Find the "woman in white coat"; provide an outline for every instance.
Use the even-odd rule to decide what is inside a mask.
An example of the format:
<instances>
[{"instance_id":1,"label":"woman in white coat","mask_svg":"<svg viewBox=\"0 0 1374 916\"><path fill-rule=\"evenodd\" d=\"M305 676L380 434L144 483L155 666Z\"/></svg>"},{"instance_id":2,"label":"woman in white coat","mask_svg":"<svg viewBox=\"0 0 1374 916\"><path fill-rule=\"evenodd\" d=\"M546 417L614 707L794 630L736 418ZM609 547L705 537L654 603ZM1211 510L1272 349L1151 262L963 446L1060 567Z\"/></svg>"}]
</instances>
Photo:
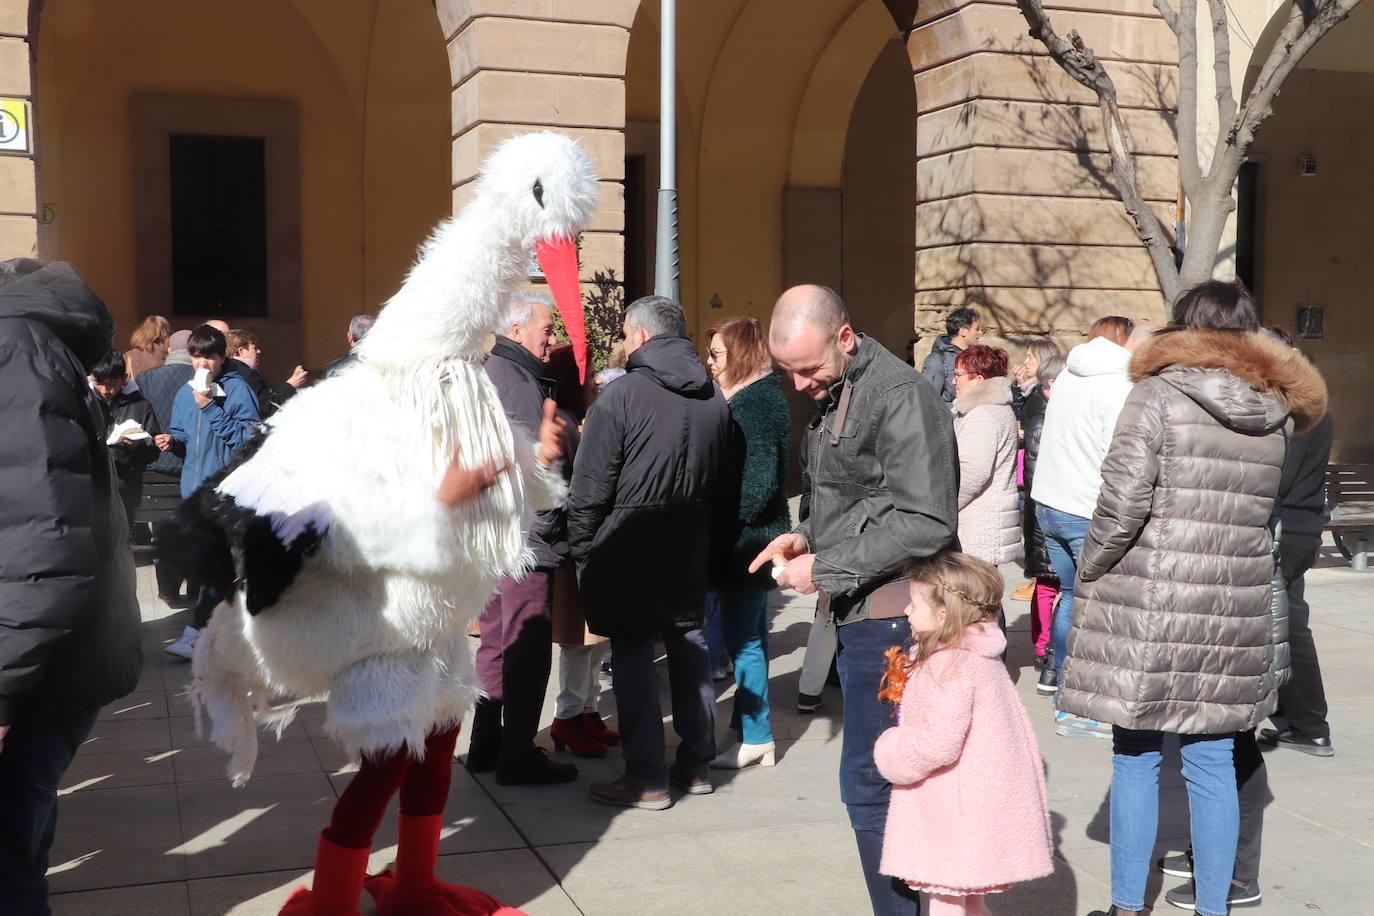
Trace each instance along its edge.
<instances>
[{"instance_id":1,"label":"woman in white coat","mask_svg":"<svg viewBox=\"0 0 1374 916\"><path fill-rule=\"evenodd\" d=\"M1012 408L1011 384L1007 376L1009 359L1005 350L976 343L961 352L955 362L954 428L960 459L958 535L964 552L995 565L1016 560L1020 552L1020 517L1016 481L1017 424Z\"/></svg>"}]
</instances>

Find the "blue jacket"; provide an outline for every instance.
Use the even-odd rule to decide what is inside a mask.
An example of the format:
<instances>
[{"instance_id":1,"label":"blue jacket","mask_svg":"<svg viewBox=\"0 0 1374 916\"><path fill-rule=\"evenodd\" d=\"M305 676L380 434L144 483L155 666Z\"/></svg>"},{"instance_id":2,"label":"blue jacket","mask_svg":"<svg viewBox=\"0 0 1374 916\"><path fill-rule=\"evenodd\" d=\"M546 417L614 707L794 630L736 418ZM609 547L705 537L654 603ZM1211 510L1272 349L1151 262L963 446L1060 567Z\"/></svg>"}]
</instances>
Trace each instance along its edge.
<instances>
[{"instance_id":1,"label":"blue jacket","mask_svg":"<svg viewBox=\"0 0 1374 916\"><path fill-rule=\"evenodd\" d=\"M183 465L181 475L181 496L187 499L204 480L227 465L235 451L249 439L260 420L256 399L249 385L231 367L216 380L225 391L224 396L216 398L203 409L197 407L190 387L184 384L178 391L173 402L170 434L183 452Z\"/></svg>"}]
</instances>

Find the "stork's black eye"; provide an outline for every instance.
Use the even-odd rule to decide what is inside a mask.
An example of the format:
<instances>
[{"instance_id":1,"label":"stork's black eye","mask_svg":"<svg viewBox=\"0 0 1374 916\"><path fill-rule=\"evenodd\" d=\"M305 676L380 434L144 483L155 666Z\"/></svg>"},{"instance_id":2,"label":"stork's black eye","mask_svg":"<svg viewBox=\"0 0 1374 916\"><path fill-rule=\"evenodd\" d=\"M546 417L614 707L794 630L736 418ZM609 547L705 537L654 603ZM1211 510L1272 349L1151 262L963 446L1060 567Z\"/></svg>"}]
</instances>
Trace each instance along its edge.
<instances>
[{"instance_id":1,"label":"stork's black eye","mask_svg":"<svg viewBox=\"0 0 1374 916\"><path fill-rule=\"evenodd\" d=\"M534 183L532 189L534 198L541 208L544 208L543 199L543 188L542 181L537 178Z\"/></svg>"}]
</instances>

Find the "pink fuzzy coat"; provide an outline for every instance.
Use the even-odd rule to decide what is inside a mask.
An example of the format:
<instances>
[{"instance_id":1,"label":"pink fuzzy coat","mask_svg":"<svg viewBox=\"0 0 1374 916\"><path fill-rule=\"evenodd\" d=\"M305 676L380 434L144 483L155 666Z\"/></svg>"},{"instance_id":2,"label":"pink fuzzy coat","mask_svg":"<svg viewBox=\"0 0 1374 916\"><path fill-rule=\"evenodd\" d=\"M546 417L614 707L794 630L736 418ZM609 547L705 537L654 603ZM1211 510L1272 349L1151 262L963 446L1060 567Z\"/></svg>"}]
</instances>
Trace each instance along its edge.
<instances>
[{"instance_id":1,"label":"pink fuzzy coat","mask_svg":"<svg viewBox=\"0 0 1374 916\"><path fill-rule=\"evenodd\" d=\"M959 647L940 649L913 672L905 688L897 725L882 733L873 751L879 772L893 784L885 832L881 871L928 890L956 894L989 892L1052 873L1052 839L1042 763L1030 721L1000 658L1007 641L993 622L966 628Z\"/></svg>"}]
</instances>

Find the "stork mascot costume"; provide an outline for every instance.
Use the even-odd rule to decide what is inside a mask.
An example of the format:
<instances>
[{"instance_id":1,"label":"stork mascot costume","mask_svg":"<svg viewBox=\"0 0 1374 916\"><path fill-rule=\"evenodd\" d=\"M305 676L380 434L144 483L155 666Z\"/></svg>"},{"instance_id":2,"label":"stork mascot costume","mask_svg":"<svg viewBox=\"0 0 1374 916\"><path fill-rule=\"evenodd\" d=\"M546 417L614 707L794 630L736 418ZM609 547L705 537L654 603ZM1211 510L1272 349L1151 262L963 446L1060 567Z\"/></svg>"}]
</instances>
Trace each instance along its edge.
<instances>
[{"instance_id":1,"label":"stork mascot costume","mask_svg":"<svg viewBox=\"0 0 1374 916\"><path fill-rule=\"evenodd\" d=\"M507 297L527 275L531 253L537 253L580 360L586 356L574 238L593 211L598 193L588 157L575 141L544 131L508 140L488 158L466 210L437 227L399 291L386 304L349 368L300 393L272 417L229 469L207 483L195 503L232 554L236 584L196 646L191 694L198 711L210 712L213 741L231 755L229 774L237 787L249 778L256 758L258 725L286 726L298 700L327 698L326 729L362 762L320 838L312 890L298 889L281 912L317 916L357 913L372 838L392 795L400 791L400 828L396 867L366 882L383 916L473 916L517 912L474 890L442 884L433 873L459 723L480 692L466 628L479 615L501 577L517 577L532 567L524 530L533 511L559 506L566 494L558 466L559 426L548 411L537 443L510 424L482 367L485 343L506 317Z\"/></svg>"}]
</instances>

